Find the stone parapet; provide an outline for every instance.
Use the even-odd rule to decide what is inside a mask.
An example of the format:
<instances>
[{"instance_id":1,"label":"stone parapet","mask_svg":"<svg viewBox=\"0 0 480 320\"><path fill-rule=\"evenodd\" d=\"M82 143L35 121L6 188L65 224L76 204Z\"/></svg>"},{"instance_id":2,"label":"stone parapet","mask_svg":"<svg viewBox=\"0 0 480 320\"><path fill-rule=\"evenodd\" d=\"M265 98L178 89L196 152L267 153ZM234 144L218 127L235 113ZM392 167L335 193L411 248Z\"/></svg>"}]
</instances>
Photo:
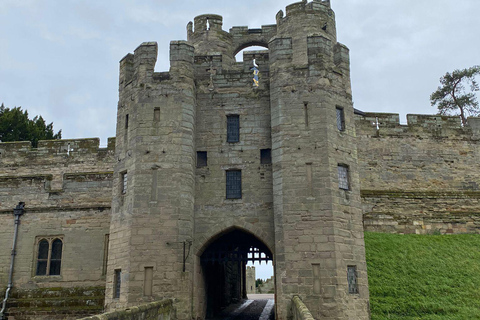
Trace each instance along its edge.
<instances>
[{"instance_id":1,"label":"stone parapet","mask_svg":"<svg viewBox=\"0 0 480 320\"><path fill-rule=\"evenodd\" d=\"M83 318L78 320L156 320L160 319L165 320L172 320L176 319L175 313L175 309L173 304L173 300L169 299L164 299L166 300L158 301L142 305L128 308L121 310L106 313L99 315Z\"/></svg>"},{"instance_id":2,"label":"stone parapet","mask_svg":"<svg viewBox=\"0 0 480 320\"><path fill-rule=\"evenodd\" d=\"M306 306L302 301L299 296L294 296L292 299L291 309L292 315L292 319L295 320L314 320L314 318L311 313Z\"/></svg>"}]
</instances>

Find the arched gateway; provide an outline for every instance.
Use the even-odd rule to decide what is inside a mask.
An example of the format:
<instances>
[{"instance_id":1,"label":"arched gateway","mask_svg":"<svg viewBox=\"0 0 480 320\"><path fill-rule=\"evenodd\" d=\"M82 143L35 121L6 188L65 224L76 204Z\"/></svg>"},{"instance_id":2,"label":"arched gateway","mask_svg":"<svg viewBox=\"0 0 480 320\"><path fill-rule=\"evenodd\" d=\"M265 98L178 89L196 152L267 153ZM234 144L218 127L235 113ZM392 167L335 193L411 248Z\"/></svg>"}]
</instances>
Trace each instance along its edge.
<instances>
[{"instance_id":1,"label":"arched gateway","mask_svg":"<svg viewBox=\"0 0 480 320\"><path fill-rule=\"evenodd\" d=\"M167 297L175 299L176 314L179 319L204 319L207 314L244 295L242 277L249 250L259 249L274 263L277 319L289 319L292 298L298 296L317 319L368 319L368 293L355 139L354 116L350 84L348 49L336 40L335 17L328 1L296 2L277 14L276 24L256 29L233 27L228 33L222 29L222 16L211 14L199 16L187 26L188 40L170 42L170 72L154 72L157 54L157 43L145 42L121 60L116 145L116 157L105 306L109 311ZM268 45L268 51L244 54L244 62L235 64L234 53L251 44ZM253 86L253 57L258 65L257 86Z\"/></svg>"},{"instance_id":2,"label":"arched gateway","mask_svg":"<svg viewBox=\"0 0 480 320\"><path fill-rule=\"evenodd\" d=\"M206 317L214 317L218 312L232 303L241 301L243 299L247 298L247 289L246 268L247 262L273 262L273 255L270 249L259 239L247 231L236 228L231 228L223 233L213 237L199 257L201 270L198 282L203 282L204 291L198 290L195 294L198 298L200 305L204 306Z\"/></svg>"}]
</instances>

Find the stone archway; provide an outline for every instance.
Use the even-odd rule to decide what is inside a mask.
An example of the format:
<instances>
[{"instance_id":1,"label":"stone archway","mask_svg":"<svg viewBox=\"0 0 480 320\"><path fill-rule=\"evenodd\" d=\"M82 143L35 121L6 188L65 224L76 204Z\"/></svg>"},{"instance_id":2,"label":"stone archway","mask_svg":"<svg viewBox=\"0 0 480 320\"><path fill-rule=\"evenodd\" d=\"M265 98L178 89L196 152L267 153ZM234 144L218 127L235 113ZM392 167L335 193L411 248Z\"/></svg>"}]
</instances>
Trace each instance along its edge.
<instances>
[{"instance_id":1,"label":"stone archway","mask_svg":"<svg viewBox=\"0 0 480 320\"><path fill-rule=\"evenodd\" d=\"M273 261L273 254L266 244L256 236L244 230L237 228L232 228L226 232L214 236L205 248L202 253L198 255L200 272L202 276L200 280L203 284L203 300L200 296L199 299L204 301L204 306L203 310L207 318L213 317L222 309L231 304L247 298L246 275L246 265L248 261Z\"/></svg>"}]
</instances>

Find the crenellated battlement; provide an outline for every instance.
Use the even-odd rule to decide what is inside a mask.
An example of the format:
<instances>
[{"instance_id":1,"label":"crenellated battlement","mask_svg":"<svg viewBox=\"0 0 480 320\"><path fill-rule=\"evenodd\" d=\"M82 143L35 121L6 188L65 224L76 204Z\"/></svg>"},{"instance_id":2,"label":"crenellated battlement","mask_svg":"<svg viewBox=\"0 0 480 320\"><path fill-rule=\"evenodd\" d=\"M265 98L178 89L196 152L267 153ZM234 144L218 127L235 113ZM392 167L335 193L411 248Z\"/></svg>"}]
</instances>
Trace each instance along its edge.
<instances>
[{"instance_id":1,"label":"crenellated battlement","mask_svg":"<svg viewBox=\"0 0 480 320\"><path fill-rule=\"evenodd\" d=\"M185 63L188 65L193 63L194 47L185 41L171 41L170 46L170 70L167 72L155 72L154 70L157 59L158 51L158 44L155 42L145 42L136 48L133 54L127 54L120 62L120 74L119 78L120 94L128 86L133 83L140 86L147 83L158 83L163 81L179 79L192 72L191 68L184 68Z\"/></svg>"},{"instance_id":2,"label":"crenellated battlement","mask_svg":"<svg viewBox=\"0 0 480 320\"><path fill-rule=\"evenodd\" d=\"M0 162L7 162L13 160L17 160L23 163L27 159L33 161L38 158L50 159L57 156L75 158L79 157L92 156L100 158L105 158L114 154L115 150L115 138L108 138L107 148L100 148L100 138L88 138L85 139L44 140L40 141L39 140L37 148L33 148L31 142L27 141L15 142L4 142L0 143Z\"/></svg>"},{"instance_id":3,"label":"crenellated battlement","mask_svg":"<svg viewBox=\"0 0 480 320\"><path fill-rule=\"evenodd\" d=\"M471 137L476 141L480 136L480 118L472 117L468 119L468 125L463 128L459 117L451 116L433 115L411 114L407 114L407 124L401 124L399 114L393 113L366 113L365 117L357 115L355 120L357 132L357 135L382 136L404 136L418 135L416 136L429 135L438 138Z\"/></svg>"},{"instance_id":4,"label":"crenellated battlement","mask_svg":"<svg viewBox=\"0 0 480 320\"><path fill-rule=\"evenodd\" d=\"M286 7L286 14L281 10L276 14L277 28L277 36L283 36L288 35L296 37L300 39L306 35L322 35L328 38L336 44L336 32L335 15L330 5L330 1L325 1L315 0L311 2L303 1L294 3Z\"/></svg>"},{"instance_id":5,"label":"crenellated battlement","mask_svg":"<svg viewBox=\"0 0 480 320\"><path fill-rule=\"evenodd\" d=\"M315 0L311 2L307 2L307 0L302 1L291 4L286 7L286 17L291 15L308 13L317 12L328 13L331 8L330 0Z\"/></svg>"}]
</instances>

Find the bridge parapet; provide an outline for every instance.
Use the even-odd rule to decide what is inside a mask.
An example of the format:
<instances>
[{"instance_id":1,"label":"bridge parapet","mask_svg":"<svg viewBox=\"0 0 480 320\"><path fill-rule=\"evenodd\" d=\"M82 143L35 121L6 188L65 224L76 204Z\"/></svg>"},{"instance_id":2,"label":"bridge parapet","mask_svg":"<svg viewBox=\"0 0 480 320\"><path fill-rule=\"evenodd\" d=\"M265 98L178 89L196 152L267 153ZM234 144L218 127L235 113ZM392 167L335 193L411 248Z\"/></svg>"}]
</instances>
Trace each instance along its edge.
<instances>
[{"instance_id":1,"label":"bridge parapet","mask_svg":"<svg viewBox=\"0 0 480 320\"><path fill-rule=\"evenodd\" d=\"M291 309L292 315L292 319L295 320L314 320L314 318L311 313L303 302L300 298L299 296L294 296L292 299Z\"/></svg>"},{"instance_id":2,"label":"bridge parapet","mask_svg":"<svg viewBox=\"0 0 480 320\"><path fill-rule=\"evenodd\" d=\"M129 319L138 320L152 320L163 319L165 320L176 319L175 314L175 310L172 299L167 299L158 301L139 306L130 307L123 310L119 310L98 315L87 317L78 320L125 320Z\"/></svg>"}]
</instances>

